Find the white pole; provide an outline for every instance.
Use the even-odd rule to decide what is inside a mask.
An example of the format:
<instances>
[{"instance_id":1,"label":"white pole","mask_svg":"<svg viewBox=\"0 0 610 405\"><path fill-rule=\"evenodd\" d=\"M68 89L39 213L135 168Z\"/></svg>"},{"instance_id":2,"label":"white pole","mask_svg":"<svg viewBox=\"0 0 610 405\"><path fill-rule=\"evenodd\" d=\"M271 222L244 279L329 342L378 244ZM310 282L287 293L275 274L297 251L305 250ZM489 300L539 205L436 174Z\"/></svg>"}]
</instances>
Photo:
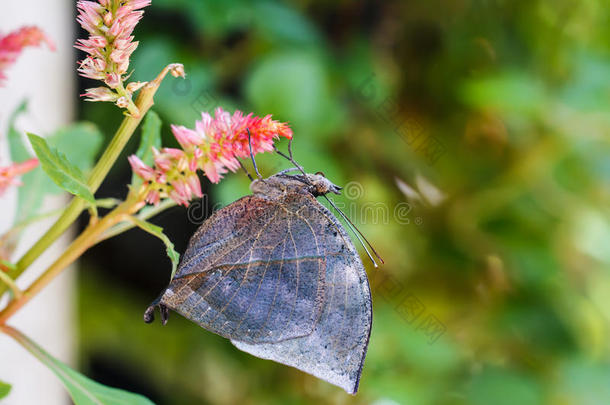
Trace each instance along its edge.
<instances>
[{"instance_id":1,"label":"white pole","mask_svg":"<svg viewBox=\"0 0 610 405\"><path fill-rule=\"evenodd\" d=\"M49 51L44 45L40 48L26 48L16 64L7 70L6 86L0 89L0 165L8 164L8 146L6 140L8 116L24 98L29 101L29 113L18 123L21 129L43 135L51 133L59 127L68 123L73 119L73 101L75 97L75 67L72 44L74 40L73 27L75 1L61 0L22 0L18 1L3 1L0 17L0 32L4 34L25 25L35 25L42 29L54 42L57 48L55 52ZM70 364L73 358L73 271L68 270L10 320L9 324L21 330L53 355ZM67 394L55 376L15 342L0 334L0 380L12 384L12 392L1 404L27 405L31 404L64 405L70 403ZM26 286L52 262L68 244L70 235L61 239L37 261L18 283L22 288ZM17 191L13 188L0 197L0 234L11 227L17 204ZM45 221L32 226L22 237L16 253L18 259L53 222ZM45 199L43 211L59 208L66 204L66 198Z\"/></svg>"}]
</instances>

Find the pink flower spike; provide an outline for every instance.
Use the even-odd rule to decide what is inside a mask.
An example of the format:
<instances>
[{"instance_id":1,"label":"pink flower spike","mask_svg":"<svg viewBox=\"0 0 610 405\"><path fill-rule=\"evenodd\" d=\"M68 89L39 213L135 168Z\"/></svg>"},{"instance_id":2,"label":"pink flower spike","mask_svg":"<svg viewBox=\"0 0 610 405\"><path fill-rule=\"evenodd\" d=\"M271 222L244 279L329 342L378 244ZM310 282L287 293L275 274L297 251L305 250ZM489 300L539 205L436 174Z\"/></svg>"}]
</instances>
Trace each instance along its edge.
<instances>
[{"instance_id":1,"label":"pink flower spike","mask_svg":"<svg viewBox=\"0 0 610 405\"><path fill-rule=\"evenodd\" d=\"M240 166L239 157L249 157L250 153L248 131L250 132L253 152L258 153L273 150L273 141L281 136L292 137L292 132L287 124L272 120L271 115L262 118L236 111L231 114L221 108L216 108L213 117L206 113L202 114L201 120L196 122L195 130L173 124L171 128L182 149L172 148L152 149L155 163L154 170L154 183L147 185L149 191L154 189L159 192L146 198L148 202L170 197L181 205L188 205L190 200L203 194L197 171L201 169L211 182L218 183L226 172L238 170Z\"/></svg>"},{"instance_id":2,"label":"pink flower spike","mask_svg":"<svg viewBox=\"0 0 610 405\"><path fill-rule=\"evenodd\" d=\"M188 199L184 199L184 197L174 190L172 190L169 195L178 205L182 205L186 207L189 205L189 201Z\"/></svg>"},{"instance_id":3,"label":"pink flower spike","mask_svg":"<svg viewBox=\"0 0 610 405\"><path fill-rule=\"evenodd\" d=\"M116 73L111 73L106 75L105 83L111 88L113 89L117 88L120 85L121 81L121 77Z\"/></svg>"},{"instance_id":4,"label":"pink flower spike","mask_svg":"<svg viewBox=\"0 0 610 405\"><path fill-rule=\"evenodd\" d=\"M155 178L155 182L159 184L166 184L167 182L167 178L166 173L160 171L156 171L155 173L156 177Z\"/></svg>"},{"instance_id":5,"label":"pink flower spike","mask_svg":"<svg viewBox=\"0 0 610 405\"><path fill-rule=\"evenodd\" d=\"M181 126L171 125L171 129L176 139L183 148L189 148L193 146L199 145L203 143L203 139L200 134L188 128Z\"/></svg>"},{"instance_id":6,"label":"pink flower spike","mask_svg":"<svg viewBox=\"0 0 610 405\"><path fill-rule=\"evenodd\" d=\"M201 184L197 175L196 174L192 174L186 178L186 181L189 187L192 194L199 198L203 197L202 189L201 188Z\"/></svg>"},{"instance_id":7,"label":"pink flower spike","mask_svg":"<svg viewBox=\"0 0 610 405\"><path fill-rule=\"evenodd\" d=\"M200 148L195 147L193 154L189 162L189 169L192 173L196 171L198 166L198 162L203 156L203 152Z\"/></svg>"},{"instance_id":8,"label":"pink flower spike","mask_svg":"<svg viewBox=\"0 0 610 405\"><path fill-rule=\"evenodd\" d=\"M203 164L203 170L205 174L212 183L218 183L222 177L221 174L225 172L220 170L222 169L218 167L217 164L211 161L209 161Z\"/></svg>"},{"instance_id":9,"label":"pink flower spike","mask_svg":"<svg viewBox=\"0 0 610 405\"><path fill-rule=\"evenodd\" d=\"M16 61L23 48L31 46L38 46L44 41L51 50L55 50L55 47L51 40L39 29L35 27L24 27L5 36L0 36L0 86L5 77L4 70Z\"/></svg>"},{"instance_id":10,"label":"pink flower spike","mask_svg":"<svg viewBox=\"0 0 610 405\"><path fill-rule=\"evenodd\" d=\"M120 107L129 109L130 115L138 112L132 101L132 93L142 87L143 83L137 83L122 89L129 67L130 57L137 47L138 43L131 34L144 13L141 9L151 4L151 0L102 0L94 1L78 0L77 5L79 14L77 20L90 35L88 39L80 39L76 41L75 47L89 54L80 64L78 71L80 75L89 78L104 81L106 85L113 89L118 89L120 98L116 99L116 104ZM99 99L97 101L107 101Z\"/></svg>"},{"instance_id":11,"label":"pink flower spike","mask_svg":"<svg viewBox=\"0 0 610 405\"><path fill-rule=\"evenodd\" d=\"M151 189L148 193L145 200L148 204L158 205L160 201L160 195L159 191L155 189Z\"/></svg>"},{"instance_id":12,"label":"pink flower spike","mask_svg":"<svg viewBox=\"0 0 610 405\"><path fill-rule=\"evenodd\" d=\"M99 87L95 88L87 89L85 93L80 95L88 98L84 101L116 101L119 96L109 89L105 87Z\"/></svg>"},{"instance_id":13,"label":"pink flower spike","mask_svg":"<svg viewBox=\"0 0 610 405\"><path fill-rule=\"evenodd\" d=\"M176 159L176 160L184 158L186 155L184 151L180 149L174 148L162 148L162 153L169 155L172 159Z\"/></svg>"},{"instance_id":14,"label":"pink flower spike","mask_svg":"<svg viewBox=\"0 0 610 405\"><path fill-rule=\"evenodd\" d=\"M153 153L153 157L155 164L162 172L166 172L172 168L172 163L173 163L170 155L166 153L159 152L156 148L152 147Z\"/></svg>"},{"instance_id":15,"label":"pink flower spike","mask_svg":"<svg viewBox=\"0 0 610 405\"><path fill-rule=\"evenodd\" d=\"M138 176L147 181L151 181L155 178L155 174L153 169L145 164L140 158L135 155L128 156L128 160L133 170Z\"/></svg>"},{"instance_id":16,"label":"pink flower spike","mask_svg":"<svg viewBox=\"0 0 610 405\"><path fill-rule=\"evenodd\" d=\"M148 6L151 4L151 0L132 0L129 4L130 7L134 10L143 8Z\"/></svg>"},{"instance_id":17,"label":"pink flower spike","mask_svg":"<svg viewBox=\"0 0 610 405\"><path fill-rule=\"evenodd\" d=\"M24 174L36 168L39 162L37 158L32 158L20 163L15 163L9 166L5 167L0 167L0 196L4 193L7 188L12 185L20 185L21 183L17 180L17 176Z\"/></svg>"},{"instance_id":18,"label":"pink flower spike","mask_svg":"<svg viewBox=\"0 0 610 405\"><path fill-rule=\"evenodd\" d=\"M181 178L179 178L179 179L171 183L172 187L173 187L175 192L179 194L182 200L190 200L191 194L191 192L188 184L185 179Z\"/></svg>"}]
</instances>

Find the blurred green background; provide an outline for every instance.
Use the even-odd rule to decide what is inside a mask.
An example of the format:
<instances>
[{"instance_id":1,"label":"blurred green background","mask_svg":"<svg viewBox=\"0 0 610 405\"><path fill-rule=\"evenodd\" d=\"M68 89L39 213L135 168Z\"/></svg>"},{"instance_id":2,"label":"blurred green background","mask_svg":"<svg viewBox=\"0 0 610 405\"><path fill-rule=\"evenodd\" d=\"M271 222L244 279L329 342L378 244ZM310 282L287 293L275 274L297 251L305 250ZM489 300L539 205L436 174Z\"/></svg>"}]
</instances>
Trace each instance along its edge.
<instances>
[{"instance_id":1,"label":"blurred green background","mask_svg":"<svg viewBox=\"0 0 610 405\"><path fill-rule=\"evenodd\" d=\"M159 404L523 404L610 404L610 23L610 10L602 0L531 0L343 1L270 1L154 0L135 33L140 45L132 60L135 80L150 80L167 62L184 62L187 81L167 80L156 97L155 111L163 118L165 143L172 145L169 123L192 126L202 110L211 112L218 105L288 121L295 132L295 157L310 172L321 170L337 184L347 185L346 196L336 199L378 249L387 263L377 271L365 260L373 291L374 323L358 396L349 396L340 389L295 370L242 353L225 340L174 314L167 326L143 324L142 312L166 284L171 267L159 242L135 230L100 245L84 255L79 284L79 346L82 371L101 382L141 392ZM227 204L248 192L248 180L239 173L229 175L218 185L206 185L207 196L196 212L177 207L157 218L182 253L199 220L215 206ZM82 102L79 118L94 121L109 137L122 119L114 106ZM130 174L125 158L101 189L100 196L123 196ZM259 159L265 175L289 166L280 157L267 154Z\"/></svg>"}]
</instances>

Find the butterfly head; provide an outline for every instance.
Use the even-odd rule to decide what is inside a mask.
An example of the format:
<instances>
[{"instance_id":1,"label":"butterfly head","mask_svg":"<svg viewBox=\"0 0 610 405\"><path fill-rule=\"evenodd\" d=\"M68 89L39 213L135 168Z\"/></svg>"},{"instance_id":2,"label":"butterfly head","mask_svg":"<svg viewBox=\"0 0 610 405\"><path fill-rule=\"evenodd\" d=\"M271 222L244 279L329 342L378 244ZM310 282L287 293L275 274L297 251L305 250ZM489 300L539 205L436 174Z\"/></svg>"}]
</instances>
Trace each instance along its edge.
<instances>
[{"instance_id":1,"label":"butterfly head","mask_svg":"<svg viewBox=\"0 0 610 405\"><path fill-rule=\"evenodd\" d=\"M311 186L311 191L314 196L319 196L324 195L329 193L333 193L339 195L342 188L336 185L326 178L322 172L317 172L314 174L307 174L307 177Z\"/></svg>"},{"instance_id":2,"label":"butterfly head","mask_svg":"<svg viewBox=\"0 0 610 405\"><path fill-rule=\"evenodd\" d=\"M340 194L341 187L337 186L325 177L321 171L314 174L288 174L290 170L286 170L265 179L255 179L251 184L250 188L254 194L264 195L268 197L278 197L282 195L286 192L294 191L295 192L307 192L316 197L325 195L329 193Z\"/></svg>"}]
</instances>

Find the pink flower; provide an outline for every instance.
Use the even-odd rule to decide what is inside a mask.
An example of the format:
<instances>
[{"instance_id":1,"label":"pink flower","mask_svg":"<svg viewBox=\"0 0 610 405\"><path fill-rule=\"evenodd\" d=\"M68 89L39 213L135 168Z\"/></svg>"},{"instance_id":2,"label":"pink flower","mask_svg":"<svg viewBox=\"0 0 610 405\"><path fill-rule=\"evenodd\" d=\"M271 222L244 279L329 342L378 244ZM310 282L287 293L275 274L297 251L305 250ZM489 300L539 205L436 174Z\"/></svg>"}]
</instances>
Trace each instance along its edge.
<instances>
[{"instance_id":1,"label":"pink flower","mask_svg":"<svg viewBox=\"0 0 610 405\"><path fill-rule=\"evenodd\" d=\"M214 117L207 113L203 113L201 121L196 121L195 130L200 139L206 140L201 146L205 151L201 158L201 167L212 182L217 183L220 179L222 174L230 170L234 172L239 168L238 158L248 158L250 154L250 141L254 154L273 150L273 141L281 136L292 139L292 131L287 124L272 120L270 114L262 119L251 114L245 115L240 111L235 111L232 115L219 107L214 111ZM192 143L188 146L199 145ZM205 161L213 162L213 165ZM248 129L250 134L249 141Z\"/></svg>"},{"instance_id":2,"label":"pink flower","mask_svg":"<svg viewBox=\"0 0 610 405\"><path fill-rule=\"evenodd\" d=\"M154 189L151 189L147 194L145 198L146 203L150 204L155 205L159 204L161 196L160 197L160 192Z\"/></svg>"},{"instance_id":3,"label":"pink flower","mask_svg":"<svg viewBox=\"0 0 610 405\"><path fill-rule=\"evenodd\" d=\"M201 188L201 184L198 177L195 173L193 173L186 178L186 181L192 194L199 198L203 197L202 189Z\"/></svg>"},{"instance_id":4,"label":"pink flower","mask_svg":"<svg viewBox=\"0 0 610 405\"><path fill-rule=\"evenodd\" d=\"M94 88L87 89L85 93L80 95L88 98L84 101L115 101L118 99L118 95L109 89L105 87L100 87Z\"/></svg>"},{"instance_id":5,"label":"pink flower","mask_svg":"<svg viewBox=\"0 0 610 405\"><path fill-rule=\"evenodd\" d=\"M138 112L132 100L132 93L142 87L140 83L132 86L124 84L129 66L130 57L139 44L132 35L135 27L142 17L144 12L139 10L150 5L151 0L98 0L100 2L80 0L76 4L79 12L77 20L80 24L90 35L88 39L80 39L76 41L74 47L87 53L89 55L79 63L78 71L80 75L92 79L104 81L107 86L115 91L116 97L111 97L104 99L90 97L87 101L115 101L120 108L128 108L130 112Z\"/></svg>"},{"instance_id":6,"label":"pink flower","mask_svg":"<svg viewBox=\"0 0 610 405\"><path fill-rule=\"evenodd\" d=\"M152 181L155 177L155 173L153 169L145 164L140 158L135 155L128 156L128 160L134 172L140 177L147 181Z\"/></svg>"},{"instance_id":7,"label":"pink flower","mask_svg":"<svg viewBox=\"0 0 610 405\"><path fill-rule=\"evenodd\" d=\"M155 179L148 184L143 185L143 194L146 202L156 204L163 198L172 198L180 205L187 205L192 198L203 196L196 170L201 170L211 182L218 183L226 172L239 170L240 164L238 158L248 158L250 154L248 130L254 154L273 150L273 142L280 137L292 138L292 131L287 124L272 120L270 115L260 118L249 114L245 116L241 111L236 111L232 115L221 108L216 108L213 118L210 114L202 113L202 120L195 122L195 130L182 126L171 125L171 129L182 149L164 148L159 151L153 148L154 168L146 166L134 156L130 157L130 162L135 173L146 180Z\"/></svg>"},{"instance_id":8,"label":"pink flower","mask_svg":"<svg viewBox=\"0 0 610 405\"><path fill-rule=\"evenodd\" d=\"M205 135L200 131L195 131L185 127L181 126L171 125L172 131L176 139L182 147L186 149L195 146L199 145L203 143L205 139Z\"/></svg>"},{"instance_id":9,"label":"pink flower","mask_svg":"<svg viewBox=\"0 0 610 405\"><path fill-rule=\"evenodd\" d=\"M46 37L42 31L35 27L24 27L5 36L0 35L0 86L6 77L3 71L16 61L23 48L30 46L38 46L44 41L51 50L55 50L55 46L48 37Z\"/></svg>"},{"instance_id":10,"label":"pink flower","mask_svg":"<svg viewBox=\"0 0 610 405\"><path fill-rule=\"evenodd\" d=\"M15 178L18 176L26 173L34 169L38 164L38 159L32 158L21 163L15 163L9 166L5 167L0 167L0 196L4 193L9 186L14 185L18 185L22 184Z\"/></svg>"},{"instance_id":11,"label":"pink flower","mask_svg":"<svg viewBox=\"0 0 610 405\"><path fill-rule=\"evenodd\" d=\"M202 168L205 174L212 183L218 183L222 177L221 175L226 171L223 172L222 166L217 165L217 164L210 160L203 163Z\"/></svg>"}]
</instances>

